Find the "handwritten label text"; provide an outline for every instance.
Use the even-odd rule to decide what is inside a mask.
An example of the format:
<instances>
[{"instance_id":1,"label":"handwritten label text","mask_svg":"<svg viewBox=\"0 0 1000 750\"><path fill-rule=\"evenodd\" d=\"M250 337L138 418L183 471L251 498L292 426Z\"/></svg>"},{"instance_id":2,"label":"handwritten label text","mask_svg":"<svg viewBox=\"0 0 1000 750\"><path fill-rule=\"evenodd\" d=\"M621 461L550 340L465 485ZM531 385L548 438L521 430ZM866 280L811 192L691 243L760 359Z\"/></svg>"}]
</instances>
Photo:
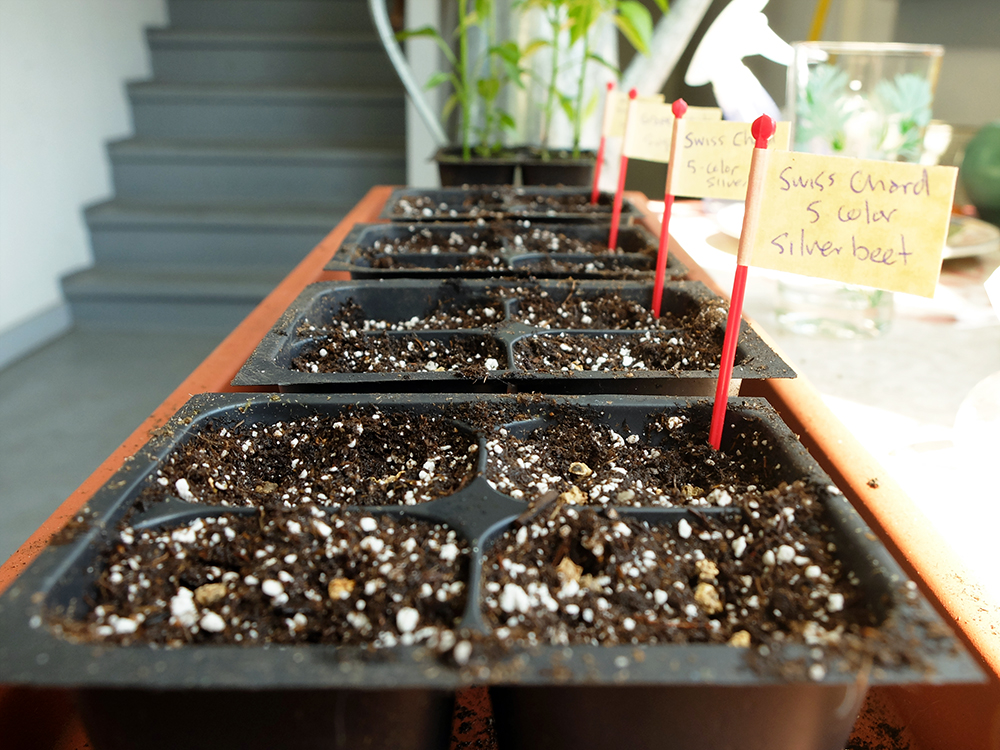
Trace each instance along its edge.
<instances>
[{"instance_id":1,"label":"handwritten label text","mask_svg":"<svg viewBox=\"0 0 1000 750\"><path fill-rule=\"evenodd\" d=\"M774 152L770 156L761 197L758 231L754 239L752 265L918 295L933 296L945 243L957 173L956 168L832 157L793 152Z\"/></svg>"}]
</instances>

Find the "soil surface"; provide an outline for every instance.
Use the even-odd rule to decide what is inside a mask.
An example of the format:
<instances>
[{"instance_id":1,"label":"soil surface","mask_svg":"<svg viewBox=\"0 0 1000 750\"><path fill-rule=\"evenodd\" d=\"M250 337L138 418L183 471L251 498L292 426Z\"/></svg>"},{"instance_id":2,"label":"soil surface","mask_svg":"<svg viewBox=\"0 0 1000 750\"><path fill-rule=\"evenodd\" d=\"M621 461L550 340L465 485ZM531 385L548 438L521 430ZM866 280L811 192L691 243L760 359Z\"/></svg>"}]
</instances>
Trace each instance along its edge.
<instances>
[{"instance_id":1,"label":"soil surface","mask_svg":"<svg viewBox=\"0 0 1000 750\"><path fill-rule=\"evenodd\" d=\"M553 643L728 642L741 630L750 635L746 645L771 639L778 632L794 632L818 643L832 631L852 624L873 625L872 617L843 568L827 546L821 508L809 488L799 482L762 493L756 490L737 494L734 507L743 512L729 517L699 515L677 522L649 523L608 511L560 504L551 512L540 512L504 534L494 549L487 569L486 608L492 625L509 629L512 638L527 638L528 630Z\"/></svg>"},{"instance_id":2,"label":"soil surface","mask_svg":"<svg viewBox=\"0 0 1000 750\"><path fill-rule=\"evenodd\" d=\"M501 189L483 190L473 188L465 191L466 194L461 203L457 205L436 201L432 196L413 194L404 194L392 209L392 213L397 216L418 218L447 217L457 217L459 213L474 216L492 217L506 206L509 191Z\"/></svg>"},{"instance_id":3,"label":"soil surface","mask_svg":"<svg viewBox=\"0 0 1000 750\"><path fill-rule=\"evenodd\" d=\"M291 368L302 372L333 373L449 372L474 380L484 380L494 369L508 370L506 348L499 340L488 335L466 334L450 337L389 336L385 332L432 331L483 329L488 333L504 322L516 322L545 330L615 330L644 331L627 336L588 334L567 334L522 337L514 343L514 365L528 372L548 372L653 370L657 371L712 370L719 367L727 308L720 303L655 318L645 306L614 293L588 298L571 290L561 301L535 286L489 288L483 298L474 300L445 298L424 315L400 321L370 318L352 299L342 304L321 321L305 319L295 333L308 341L291 361ZM508 314L509 300L517 300Z\"/></svg>"},{"instance_id":4,"label":"soil surface","mask_svg":"<svg viewBox=\"0 0 1000 750\"><path fill-rule=\"evenodd\" d=\"M523 221L459 231L453 229L447 232L427 227L409 226L411 234L404 237L374 240L370 246L360 248L357 258L373 268L385 269L402 268L428 268L438 270L461 270L494 271L498 273L587 273L612 274L616 277L646 275L653 269L656 247L646 244L645 236L624 232L619 235L619 243L615 251L609 251L608 242L588 229L556 231L541 225Z\"/></svg>"},{"instance_id":5,"label":"soil surface","mask_svg":"<svg viewBox=\"0 0 1000 750\"><path fill-rule=\"evenodd\" d=\"M264 507L311 502L324 506L394 504L412 505L455 493L473 478L478 450L476 438L442 416L416 416L394 411L380 411L367 407L352 407L339 417L321 415L302 420L272 423L251 423L229 428L209 424L170 454L140 497L140 507L173 496L191 502L240 507Z\"/></svg>"},{"instance_id":6,"label":"soil surface","mask_svg":"<svg viewBox=\"0 0 1000 750\"><path fill-rule=\"evenodd\" d=\"M157 531L122 528L117 545L107 553L89 613L72 635L127 644L135 641L172 645L191 643L298 643L371 644L377 647L422 643L434 648L450 648L456 640L452 631L464 611L469 548L454 532L440 525L361 512L343 512L331 516L314 505L294 509L272 508L257 515L199 519L178 529Z\"/></svg>"},{"instance_id":7,"label":"soil surface","mask_svg":"<svg viewBox=\"0 0 1000 750\"><path fill-rule=\"evenodd\" d=\"M505 350L500 342L492 338L481 336L455 336L435 339L421 338L413 335L397 337L380 334L355 338L335 331L304 348L300 355L291 360L292 369L315 373L384 373L407 372L450 372L472 380L484 380L489 372L503 366L507 359Z\"/></svg>"},{"instance_id":8,"label":"soil surface","mask_svg":"<svg viewBox=\"0 0 1000 750\"><path fill-rule=\"evenodd\" d=\"M486 218L496 218L501 215L534 214L607 214L611 212L613 196L601 194L596 205L590 204L590 194L581 192L548 194L536 193L528 188L519 191L509 188L469 188L460 205L436 200L430 195L404 194L391 210L394 216L427 219L438 217L447 219L463 215Z\"/></svg>"},{"instance_id":9,"label":"soil surface","mask_svg":"<svg viewBox=\"0 0 1000 750\"><path fill-rule=\"evenodd\" d=\"M491 552L486 568L486 615L497 641L565 644L718 643L746 649L764 669L777 669L790 677L822 680L827 674L829 656L846 656L852 669L909 664L920 640L895 634L885 637L873 612L866 606L859 580L837 559L813 491L797 482L766 492L737 493L734 506L742 512L733 516L696 514L689 520L649 522L618 514L615 510L558 506L552 513L541 513L503 534ZM791 645L807 645L806 655L791 659L780 650Z\"/></svg>"},{"instance_id":10,"label":"soil surface","mask_svg":"<svg viewBox=\"0 0 1000 750\"><path fill-rule=\"evenodd\" d=\"M644 435L635 432L624 435L594 419L587 411L564 409L549 421L539 425L499 426L487 440L487 480L496 490L531 503L532 508L564 504L651 507L733 507L735 493L757 492L758 486L770 489L776 486L775 472L780 469L780 459L773 456L774 443L763 434L748 430L743 440L755 448L752 455L732 455L712 449L705 441L690 440L689 418L679 413L652 415Z\"/></svg>"}]
</instances>

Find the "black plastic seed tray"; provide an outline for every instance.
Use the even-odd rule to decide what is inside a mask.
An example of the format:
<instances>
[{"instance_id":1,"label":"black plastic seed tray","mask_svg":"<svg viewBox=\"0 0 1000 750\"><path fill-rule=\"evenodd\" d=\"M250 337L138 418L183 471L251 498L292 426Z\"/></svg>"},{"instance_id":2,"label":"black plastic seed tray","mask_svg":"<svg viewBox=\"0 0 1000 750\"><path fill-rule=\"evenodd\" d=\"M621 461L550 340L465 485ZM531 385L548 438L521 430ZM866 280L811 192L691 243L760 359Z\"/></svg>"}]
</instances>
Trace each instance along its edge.
<instances>
[{"instance_id":1,"label":"black plastic seed tray","mask_svg":"<svg viewBox=\"0 0 1000 750\"><path fill-rule=\"evenodd\" d=\"M87 507L0 598L0 683L79 687L90 736L98 749L191 747L192 736L213 747L446 747L452 690L466 684L491 684L500 748L603 748L620 745L755 750L842 750L869 684L978 682L981 673L846 500L763 399L731 399L720 453L704 453L711 400L644 397L530 398L507 396L201 394L196 396L93 496ZM840 650L815 632L810 645L756 631L749 647L705 642L631 642L621 637L559 643L511 637L511 620L496 625L497 598L515 620L532 609L506 605L490 582L500 570L521 570L498 556L505 538L551 533L579 563L576 575L618 570L618 583L595 581L649 626L678 614L622 593L640 563L650 576L673 560L682 565L713 539L716 571L760 564L797 566L822 585L805 563L748 539L747 523L816 540L851 583L850 618L869 624L863 638ZM580 461L606 473L586 443L556 452L564 418L608 439L623 465L625 446L692 468L700 490L648 483L642 491L674 497L674 507L640 507L599 498L584 505L551 504L538 482L578 481ZM464 600L442 621L439 608L455 584L412 585L401 598L378 597L379 586L413 561L455 560ZM586 515L614 528L601 538L617 554L658 529L677 547L614 562L590 538L557 525ZM533 450L554 452L541 480L520 479L498 444L514 439L536 440ZM811 490L820 520L794 519L765 499L798 479ZM454 544L402 542L403 555L387 560L381 529L413 522ZM114 587L139 601L128 625L95 608L102 588ZM715 627L707 605L678 619L681 640L707 639ZM330 641L326 627L343 627L344 638L364 632L365 622L385 623L380 646ZM283 645L237 644L236 633L257 633L268 613L276 616ZM442 480L458 484L416 505L385 487L430 486ZM144 645L145 633L166 619L186 636L167 648ZM788 606L767 572L745 585L759 592L762 607ZM422 440L357 429L362 417L371 425L416 423ZM734 485L707 492L716 463L748 470ZM706 568L694 561L695 578L662 579L663 589L694 587ZM366 485L338 486L337 470L372 473ZM467 455L452 472L426 466L448 452ZM159 604L143 605L147 580L167 590ZM903 644L907 657L897 658L865 643ZM504 475L522 482L535 498L506 489ZM156 571L168 563L180 573L164 583ZM176 457L189 448L206 457L203 464ZM272 544L294 544L300 555L281 555ZM243 447L218 454L223 436ZM438 618L437 635L414 628ZM109 549L119 561L109 568L101 554ZM830 613L833 594L817 589ZM387 449L404 468L383 463ZM247 615L255 600L266 612Z\"/></svg>"},{"instance_id":2,"label":"black plastic seed tray","mask_svg":"<svg viewBox=\"0 0 1000 750\"><path fill-rule=\"evenodd\" d=\"M558 314L540 326L519 321L526 312L528 295L541 292L554 302L574 301L593 306L613 296L648 309L652 285L625 281L549 281L523 282L456 279L429 284L419 280L324 282L308 286L271 329L232 381L236 386L270 386L285 391L534 391L554 393L646 393L662 395L714 395L718 364L700 367L677 349L692 333L688 322L700 314L708 319L709 345L717 359L725 329L725 302L699 282L672 282L665 287L661 311L665 323L663 328L601 328L578 321L565 324ZM730 395L736 395L743 378L795 377L794 371L744 322L736 357ZM474 314L481 323L459 329L449 316L451 311ZM402 368L396 372L379 372L368 369L386 364ZM444 311L444 322L434 311Z\"/></svg>"},{"instance_id":3,"label":"black plastic seed tray","mask_svg":"<svg viewBox=\"0 0 1000 750\"><path fill-rule=\"evenodd\" d=\"M619 233L617 252L607 252L608 226L600 224L541 224L528 221L481 225L474 223L356 224L324 270L349 272L352 278L438 278L459 275L469 278L514 277L599 279L653 279L659 240L641 225L622 227ZM672 255L668 259L665 279L683 279L687 268Z\"/></svg>"},{"instance_id":4,"label":"black plastic seed tray","mask_svg":"<svg viewBox=\"0 0 1000 750\"><path fill-rule=\"evenodd\" d=\"M455 188L425 189L404 188L393 191L378 218L396 221L447 221L528 219L532 221L568 223L581 222L610 222L614 195L606 193L600 193L597 205L590 204L591 188L487 186ZM641 212L630 200L623 199L621 222L626 226L641 217Z\"/></svg>"}]
</instances>

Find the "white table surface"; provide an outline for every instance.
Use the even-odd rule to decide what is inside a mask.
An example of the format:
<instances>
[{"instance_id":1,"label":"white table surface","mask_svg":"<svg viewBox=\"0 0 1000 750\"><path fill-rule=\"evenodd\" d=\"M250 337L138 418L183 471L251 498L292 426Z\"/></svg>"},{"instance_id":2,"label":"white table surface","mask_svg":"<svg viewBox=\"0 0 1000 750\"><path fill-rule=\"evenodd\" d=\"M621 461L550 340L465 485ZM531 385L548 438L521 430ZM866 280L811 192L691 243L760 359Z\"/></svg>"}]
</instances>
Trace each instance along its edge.
<instances>
[{"instance_id":1,"label":"white table surface","mask_svg":"<svg viewBox=\"0 0 1000 750\"><path fill-rule=\"evenodd\" d=\"M818 389L826 404L908 494L965 563L972 568L995 600L1000 602L1000 319L991 306L982 282L1000 265L1000 251L973 258L946 261L934 300L895 294L894 319L888 331L876 339L841 340L792 334L780 329L773 312L777 283L774 272L750 268L743 312L770 333L791 366ZM714 217L699 203L677 203L671 219L671 235L725 290L732 290L737 240L720 232Z\"/></svg>"}]
</instances>

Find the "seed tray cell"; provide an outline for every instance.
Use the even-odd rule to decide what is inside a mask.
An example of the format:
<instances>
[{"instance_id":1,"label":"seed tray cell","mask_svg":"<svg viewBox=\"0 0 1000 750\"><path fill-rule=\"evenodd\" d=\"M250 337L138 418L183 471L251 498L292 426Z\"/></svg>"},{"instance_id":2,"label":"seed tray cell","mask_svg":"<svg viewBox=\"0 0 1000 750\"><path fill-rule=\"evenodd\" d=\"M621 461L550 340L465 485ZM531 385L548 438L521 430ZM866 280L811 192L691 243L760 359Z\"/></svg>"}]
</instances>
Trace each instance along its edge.
<instances>
[{"instance_id":1,"label":"seed tray cell","mask_svg":"<svg viewBox=\"0 0 1000 750\"><path fill-rule=\"evenodd\" d=\"M616 279L651 279L655 272L658 239L640 224L620 228L617 252L607 252L608 225L598 224L545 224L526 222L492 223L429 223L356 224L324 270L350 273L353 279L410 277L431 278L459 275L470 278L487 278L501 276L532 276L540 278ZM682 279L688 271L675 257L669 255L665 279Z\"/></svg>"},{"instance_id":2,"label":"seed tray cell","mask_svg":"<svg viewBox=\"0 0 1000 750\"><path fill-rule=\"evenodd\" d=\"M604 748L613 736L646 745L659 736L668 747L841 750L868 684L975 681L981 674L860 518L764 400L731 399L720 453L705 447L711 401L643 397L375 396L203 394L195 397L93 497L87 507L0 599L0 683L81 687L85 718L98 747L171 747L173 728L163 726L163 711L204 722L221 747L263 747L275 738L275 717L308 717L281 745L302 748L331 731L345 739L340 746L444 747L453 689L468 684L491 684L501 747ZM271 470L230 477L258 499L255 506L218 504L219 478L192 460L194 449L215 447L225 435L235 438L238 466L294 433L285 462L301 461L307 444L336 442L309 426L321 423L358 438L361 417L371 422L439 419L438 443L450 434L472 442L475 470L451 491L425 502L316 503L312 476L277 478ZM638 476L642 467L627 461L629 450L648 457L646 470L687 471L662 478L675 504L668 507L592 497L570 501L552 476L577 484L619 464ZM499 464L518 465L513 442L550 439L544 478L520 477L534 489L519 496L497 481ZM374 465L363 454L329 461L328 471L362 465L376 483L396 467ZM110 617L117 588L139 601L139 616ZM178 579L156 582L155 570L186 549ZM785 606L787 621L748 618L729 603L766 612ZM239 705L239 695L262 710L205 711L197 707ZM422 449L404 438L389 448L402 456ZM567 435L589 424L596 444ZM722 470L735 472L725 487L708 486ZM536 609L544 617L533 637L526 630ZM787 597L793 589L817 594L793 601ZM147 595L143 577L166 592ZM609 462L593 451L603 446L617 457ZM746 582L740 571L764 570ZM252 637L240 618L256 622ZM160 647L143 645L156 632Z\"/></svg>"},{"instance_id":3,"label":"seed tray cell","mask_svg":"<svg viewBox=\"0 0 1000 750\"><path fill-rule=\"evenodd\" d=\"M526 282L453 279L432 284L411 278L388 281L325 282L307 287L258 346L234 379L233 385L276 387L285 391L406 390L505 391L509 389L564 393L651 393L671 395L706 395L714 393L726 317L725 302L699 282L672 282L665 287L659 325L650 325L648 307L652 292L649 284L621 281L548 281ZM744 323L737 351L731 393L735 395L743 378L794 377L795 373ZM541 294L565 313L528 313L527 306ZM630 305L630 314L621 320L599 314L606 304Z\"/></svg>"},{"instance_id":4,"label":"seed tray cell","mask_svg":"<svg viewBox=\"0 0 1000 750\"><path fill-rule=\"evenodd\" d=\"M600 193L596 206L590 203L591 188L484 186L457 188L425 189L404 188L393 191L378 218L396 221L447 221L524 219L553 222L609 222L612 210L614 194ZM621 222L626 225L642 215L631 201L623 199Z\"/></svg>"}]
</instances>

